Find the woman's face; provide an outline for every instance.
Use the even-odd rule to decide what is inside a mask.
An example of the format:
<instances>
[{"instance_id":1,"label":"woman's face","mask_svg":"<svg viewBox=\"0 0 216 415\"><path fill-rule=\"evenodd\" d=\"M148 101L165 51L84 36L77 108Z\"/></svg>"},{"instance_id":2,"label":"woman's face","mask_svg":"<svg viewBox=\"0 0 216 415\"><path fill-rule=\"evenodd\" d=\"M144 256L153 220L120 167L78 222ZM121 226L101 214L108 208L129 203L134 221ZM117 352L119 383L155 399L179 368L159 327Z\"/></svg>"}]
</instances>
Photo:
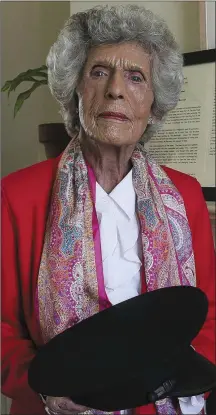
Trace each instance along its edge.
<instances>
[{"instance_id":1,"label":"woman's face","mask_svg":"<svg viewBox=\"0 0 216 415\"><path fill-rule=\"evenodd\" d=\"M77 88L77 92L79 100L79 114L81 126L86 135L97 141L117 146L128 145L132 145L139 141L147 125L154 97L153 97L150 68L150 56L145 52L141 46L133 42L128 43L111 45L102 45L91 49L83 71L83 76Z\"/></svg>"}]
</instances>

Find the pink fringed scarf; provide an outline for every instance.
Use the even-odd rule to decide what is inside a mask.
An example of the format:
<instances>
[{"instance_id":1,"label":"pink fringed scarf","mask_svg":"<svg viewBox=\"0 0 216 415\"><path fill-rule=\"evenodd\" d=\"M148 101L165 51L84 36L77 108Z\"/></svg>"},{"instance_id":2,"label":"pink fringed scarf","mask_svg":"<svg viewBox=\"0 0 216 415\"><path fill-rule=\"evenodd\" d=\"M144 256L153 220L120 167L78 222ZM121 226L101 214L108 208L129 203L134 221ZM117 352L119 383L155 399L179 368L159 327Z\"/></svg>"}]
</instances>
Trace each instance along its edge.
<instances>
[{"instance_id":1,"label":"pink fringed scarf","mask_svg":"<svg viewBox=\"0 0 216 415\"><path fill-rule=\"evenodd\" d=\"M96 218L94 203L94 190L96 181L93 172L86 164L79 144L74 145L71 141L63 154L59 164L53 191L38 279L38 295L39 319L44 340L46 342L69 327L103 309L106 296L103 281L102 261L100 251L99 230ZM151 291L164 287L180 285L196 285L195 267L190 228L188 222L182 197L164 171L145 151L141 145L137 145L132 156L133 172L133 182L137 197L137 205L142 237L143 254L147 291ZM169 398L156 403L157 414L173 415L178 413Z\"/></svg>"}]
</instances>

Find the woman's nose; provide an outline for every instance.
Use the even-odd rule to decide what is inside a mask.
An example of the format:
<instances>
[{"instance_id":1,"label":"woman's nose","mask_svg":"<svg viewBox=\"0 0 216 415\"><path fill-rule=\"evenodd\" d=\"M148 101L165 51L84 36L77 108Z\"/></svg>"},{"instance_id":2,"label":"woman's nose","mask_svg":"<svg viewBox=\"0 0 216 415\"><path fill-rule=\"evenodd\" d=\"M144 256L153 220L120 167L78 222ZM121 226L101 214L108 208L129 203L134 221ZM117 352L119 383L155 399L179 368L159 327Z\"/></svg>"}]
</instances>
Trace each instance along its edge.
<instances>
[{"instance_id":1,"label":"woman's nose","mask_svg":"<svg viewBox=\"0 0 216 415\"><path fill-rule=\"evenodd\" d=\"M125 87L124 76L122 73L116 72L112 74L108 80L105 96L108 99L124 99L125 97Z\"/></svg>"}]
</instances>

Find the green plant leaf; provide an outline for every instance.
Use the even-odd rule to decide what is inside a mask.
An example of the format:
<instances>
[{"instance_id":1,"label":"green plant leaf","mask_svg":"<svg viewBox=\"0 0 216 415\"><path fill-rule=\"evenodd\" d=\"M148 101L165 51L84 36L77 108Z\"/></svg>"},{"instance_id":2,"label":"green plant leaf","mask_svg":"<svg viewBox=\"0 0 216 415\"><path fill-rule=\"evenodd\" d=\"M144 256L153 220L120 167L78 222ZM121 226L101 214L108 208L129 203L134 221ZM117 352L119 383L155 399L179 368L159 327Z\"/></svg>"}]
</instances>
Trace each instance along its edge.
<instances>
[{"instance_id":1,"label":"green plant leaf","mask_svg":"<svg viewBox=\"0 0 216 415\"><path fill-rule=\"evenodd\" d=\"M47 78L48 74L47 76L47 73L40 70L39 71L39 67L38 69L31 69L27 70L24 74L32 76L43 77L43 78Z\"/></svg>"},{"instance_id":2,"label":"green plant leaf","mask_svg":"<svg viewBox=\"0 0 216 415\"><path fill-rule=\"evenodd\" d=\"M18 95L14 108L14 119L16 116L18 111L19 111L23 104L25 100L29 98L33 91L37 88L42 85L46 85L46 81L44 80L40 80L42 81L38 81L34 82L34 83L31 88Z\"/></svg>"},{"instance_id":3,"label":"green plant leaf","mask_svg":"<svg viewBox=\"0 0 216 415\"><path fill-rule=\"evenodd\" d=\"M10 86L8 92L8 96L9 96L11 92L16 90L16 89L20 84L20 83L28 81L31 82L36 82L37 80L31 76L20 76L19 74L19 76L14 79L15 80L10 81Z\"/></svg>"},{"instance_id":4,"label":"green plant leaf","mask_svg":"<svg viewBox=\"0 0 216 415\"><path fill-rule=\"evenodd\" d=\"M47 69L46 65L42 65L41 67L33 69L30 69L26 71L21 73L13 79L11 80L6 81L1 90L3 92L8 91L8 96L9 96L11 92L15 90L20 83L28 81L35 82L38 80L33 77L45 79L46 81L46 85L48 82L48 78Z\"/></svg>"},{"instance_id":5,"label":"green plant leaf","mask_svg":"<svg viewBox=\"0 0 216 415\"><path fill-rule=\"evenodd\" d=\"M46 65L42 65L42 66L37 68L31 69L28 70L31 71L33 70L34 71L45 71L43 70L47 71L47 69L48 69Z\"/></svg>"},{"instance_id":6,"label":"green plant leaf","mask_svg":"<svg viewBox=\"0 0 216 415\"><path fill-rule=\"evenodd\" d=\"M7 91L10 87L12 81L8 80L8 82L7 80L1 89L2 93L3 92Z\"/></svg>"},{"instance_id":7,"label":"green plant leaf","mask_svg":"<svg viewBox=\"0 0 216 415\"><path fill-rule=\"evenodd\" d=\"M31 68L24 72L20 73L20 75L22 75L28 73L37 72L37 73L41 72L42 73L46 73L47 71L47 67L46 65L42 65L41 67L31 69Z\"/></svg>"},{"instance_id":8,"label":"green plant leaf","mask_svg":"<svg viewBox=\"0 0 216 415\"><path fill-rule=\"evenodd\" d=\"M11 82L10 89L9 87L8 94L9 97L10 93L10 92L15 91L15 90L20 83L28 81L37 82L38 80L33 77L33 76L45 78L46 82L46 84L48 83L47 74L43 74L37 70L29 70L20 74L14 79Z\"/></svg>"},{"instance_id":9,"label":"green plant leaf","mask_svg":"<svg viewBox=\"0 0 216 415\"><path fill-rule=\"evenodd\" d=\"M37 76L47 78L48 74L47 76L47 66L45 65L40 66L42 67L32 69L28 69L28 70L22 74L25 74L33 76Z\"/></svg>"}]
</instances>

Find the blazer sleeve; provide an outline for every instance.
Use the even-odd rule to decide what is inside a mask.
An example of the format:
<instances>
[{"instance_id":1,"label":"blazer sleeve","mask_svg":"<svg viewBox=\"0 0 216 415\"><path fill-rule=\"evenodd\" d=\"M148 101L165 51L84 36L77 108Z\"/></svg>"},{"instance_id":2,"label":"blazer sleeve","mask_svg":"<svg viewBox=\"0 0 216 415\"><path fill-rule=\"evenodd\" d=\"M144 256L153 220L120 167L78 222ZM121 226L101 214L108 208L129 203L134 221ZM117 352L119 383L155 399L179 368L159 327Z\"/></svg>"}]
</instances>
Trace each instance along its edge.
<instances>
[{"instance_id":1,"label":"blazer sleeve","mask_svg":"<svg viewBox=\"0 0 216 415\"><path fill-rule=\"evenodd\" d=\"M193 216L191 219L192 237L195 260L197 283L197 287L204 291L208 298L209 306L207 317L202 329L194 340L193 345L198 353L200 353L215 364L216 358L216 352L215 348L216 336L216 312L215 305L216 295L215 284L216 278L215 259L215 253L212 230L208 211L206 203L204 199L201 187L196 180L194 188L195 193L190 195L193 205ZM192 188L189 192L193 193Z\"/></svg>"},{"instance_id":2,"label":"blazer sleeve","mask_svg":"<svg viewBox=\"0 0 216 415\"><path fill-rule=\"evenodd\" d=\"M19 263L17 253L18 249L17 238L17 231L15 223L15 219L8 202L2 184L2 254L2 321L1 325L2 339L1 347L2 365L2 393L13 399L21 399L28 395L28 399L35 398L35 394L32 389L28 386L27 372L29 364L35 353L34 345L29 337L27 329L24 322L21 297L20 292Z\"/></svg>"}]
</instances>

